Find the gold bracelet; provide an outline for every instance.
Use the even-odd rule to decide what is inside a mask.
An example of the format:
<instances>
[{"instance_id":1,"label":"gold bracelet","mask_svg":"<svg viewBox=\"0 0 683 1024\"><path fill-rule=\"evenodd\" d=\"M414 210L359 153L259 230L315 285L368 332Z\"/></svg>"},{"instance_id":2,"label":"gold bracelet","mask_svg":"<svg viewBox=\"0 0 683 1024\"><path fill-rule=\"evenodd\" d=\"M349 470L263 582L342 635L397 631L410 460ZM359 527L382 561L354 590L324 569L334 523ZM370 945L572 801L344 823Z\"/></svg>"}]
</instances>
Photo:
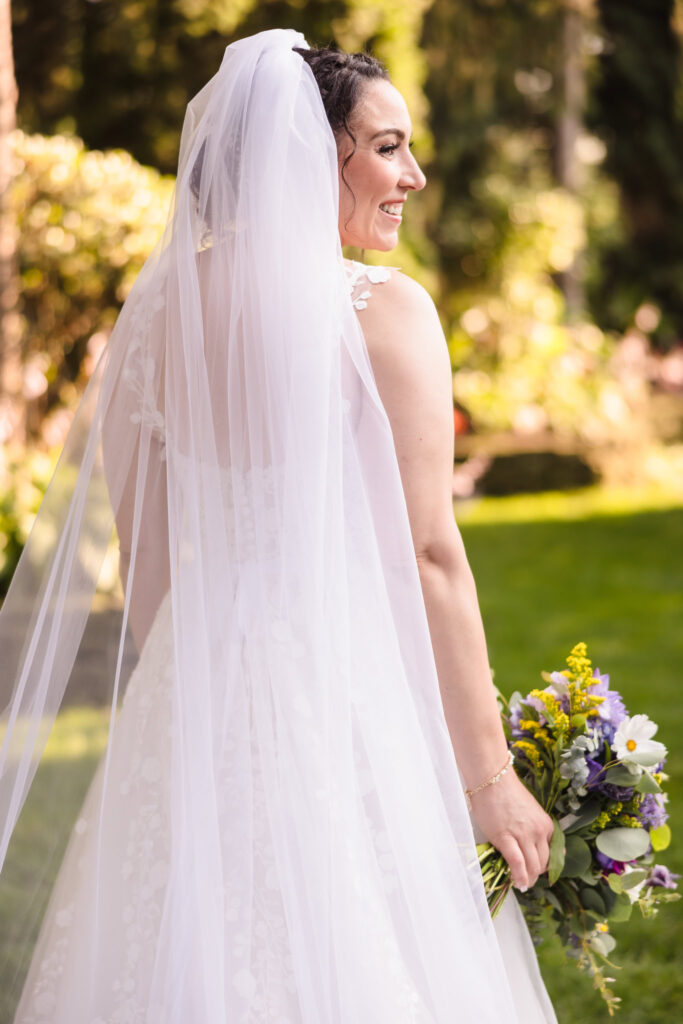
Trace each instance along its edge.
<instances>
[{"instance_id":1,"label":"gold bracelet","mask_svg":"<svg viewBox=\"0 0 683 1024\"><path fill-rule=\"evenodd\" d=\"M512 750L509 750L507 760L503 768L490 778L473 789L466 789L465 794L469 808L471 808L471 797L475 794L487 787L498 782L507 772L513 764L514 760Z\"/></svg>"}]
</instances>

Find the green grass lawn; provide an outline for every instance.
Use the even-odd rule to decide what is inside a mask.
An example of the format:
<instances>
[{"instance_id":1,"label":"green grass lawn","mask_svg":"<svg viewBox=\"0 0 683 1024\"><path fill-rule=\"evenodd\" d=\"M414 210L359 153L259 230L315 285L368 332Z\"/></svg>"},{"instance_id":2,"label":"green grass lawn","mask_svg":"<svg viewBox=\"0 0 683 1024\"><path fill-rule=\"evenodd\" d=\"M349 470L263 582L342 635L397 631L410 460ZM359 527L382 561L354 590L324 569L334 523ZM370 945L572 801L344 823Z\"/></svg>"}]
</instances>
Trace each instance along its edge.
<instances>
[{"instance_id":1,"label":"green grass lawn","mask_svg":"<svg viewBox=\"0 0 683 1024\"><path fill-rule=\"evenodd\" d=\"M621 691L630 713L644 712L660 724L658 736L667 746L671 821L674 837L671 848L659 858L672 869L683 873L683 537L683 507L637 508L631 497L615 505L599 494L574 496L546 495L482 501L457 513L477 585L497 684L505 694L539 685L539 670L564 669L564 659L575 642L584 639L595 666L610 673L611 685ZM657 918L645 921L634 916L629 924L613 928L618 944L614 959L620 966L614 988L624 1001L617 1018L624 1024L670 1024L683 1018L683 901L663 908ZM551 945L540 950L541 964L561 1024L584 1024L609 1019L588 979L570 963L564 963L559 948Z\"/></svg>"},{"instance_id":2,"label":"green grass lawn","mask_svg":"<svg viewBox=\"0 0 683 1024\"><path fill-rule=\"evenodd\" d=\"M644 712L660 723L659 737L668 745L673 845L660 859L672 869L683 873L683 770L681 672L683 657L683 507L658 495L617 495L589 490L573 495L543 495L486 500L459 507L457 513L477 583L497 685L506 693L539 685L541 669L563 669L566 655L577 641L584 640L595 665L610 673L612 686L621 691L631 713ZM625 1001L619 1016L622 1024L670 1024L683 1018L683 915L682 902L664 908L655 920L637 920L614 930L618 943L615 959L621 965L615 988ZM62 713L50 741L50 753L74 816L105 738L106 715L96 710L73 708ZM542 968L561 1024L596 1024L609 1018L589 979L563 960L560 949L550 943L540 951ZM31 876L33 852L38 842L49 843L45 824L48 809L56 803L39 778L33 802L24 816L14 868L16 886ZM0 937L11 912L11 896L6 888L4 900L0 889ZM0 1024L11 1019L0 1010Z\"/></svg>"}]
</instances>

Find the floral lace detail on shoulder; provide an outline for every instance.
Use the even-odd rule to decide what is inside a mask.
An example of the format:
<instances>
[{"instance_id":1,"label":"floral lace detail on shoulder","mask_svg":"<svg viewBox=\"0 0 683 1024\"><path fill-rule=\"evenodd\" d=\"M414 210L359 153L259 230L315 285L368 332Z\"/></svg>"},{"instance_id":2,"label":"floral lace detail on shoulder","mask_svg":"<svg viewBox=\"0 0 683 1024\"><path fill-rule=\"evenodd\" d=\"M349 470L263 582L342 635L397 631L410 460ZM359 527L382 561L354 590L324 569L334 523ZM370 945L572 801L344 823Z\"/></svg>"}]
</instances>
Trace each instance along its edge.
<instances>
[{"instance_id":1,"label":"floral lace detail on shoulder","mask_svg":"<svg viewBox=\"0 0 683 1024\"><path fill-rule=\"evenodd\" d=\"M386 282L391 277L391 271L399 268L366 265L357 261L351 261L351 265L345 264L347 279L353 307L357 310L361 310L367 308L367 301L371 295L371 290L365 286L359 293L357 289L365 284L378 284Z\"/></svg>"}]
</instances>

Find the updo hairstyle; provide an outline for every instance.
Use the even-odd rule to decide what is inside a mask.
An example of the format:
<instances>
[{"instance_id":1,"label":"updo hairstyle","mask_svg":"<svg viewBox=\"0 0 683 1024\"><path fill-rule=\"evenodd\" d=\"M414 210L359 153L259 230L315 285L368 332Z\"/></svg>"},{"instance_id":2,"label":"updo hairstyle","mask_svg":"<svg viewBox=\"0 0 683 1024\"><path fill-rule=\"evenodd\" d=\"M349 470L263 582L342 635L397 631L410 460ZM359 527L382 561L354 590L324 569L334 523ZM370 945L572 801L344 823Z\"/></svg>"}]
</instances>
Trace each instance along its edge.
<instances>
[{"instance_id":1,"label":"updo hairstyle","mask_svg":"<svg viewBox=\"0 0 683 1024\"><path fill-rule=\"evenodd\" d=\"M341 167L341 176L348 188L343 169L356 151L356 139L350 124L354 110L361 97L364 86L368 81L389 78L386 68L379 60L366 53L348 53L332 48L306 48L294 47L294 51L300 55L310 68L318 85L327 117L338 144L345 133L352 141L352 150L346 157Z\"/></svg>"}]
</instances>

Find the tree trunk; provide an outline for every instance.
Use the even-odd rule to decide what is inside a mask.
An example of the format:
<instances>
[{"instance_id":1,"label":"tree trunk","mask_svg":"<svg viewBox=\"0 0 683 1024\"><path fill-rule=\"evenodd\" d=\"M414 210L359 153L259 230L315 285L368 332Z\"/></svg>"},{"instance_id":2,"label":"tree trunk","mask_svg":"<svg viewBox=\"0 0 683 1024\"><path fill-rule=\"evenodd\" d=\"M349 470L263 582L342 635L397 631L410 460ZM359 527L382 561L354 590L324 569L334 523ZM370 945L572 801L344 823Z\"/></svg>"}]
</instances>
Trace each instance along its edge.
<instances>
[{"instance_id":1,"label":"tree trunk","mask_svg":"<svg viewBox=\"0 0 683 1024\"><path fill-rule=\"evenodd\" d=\"M21 442L25 440L25 417L22 390L21 327L17 306L19 290L16 244L17 231L15 218L9 202L8 192L12 176L13 159L11 137L16 125L17 90L14 74L10 0L0 0L0 442L14 441Z\"/></svg>"}]
</instances>

